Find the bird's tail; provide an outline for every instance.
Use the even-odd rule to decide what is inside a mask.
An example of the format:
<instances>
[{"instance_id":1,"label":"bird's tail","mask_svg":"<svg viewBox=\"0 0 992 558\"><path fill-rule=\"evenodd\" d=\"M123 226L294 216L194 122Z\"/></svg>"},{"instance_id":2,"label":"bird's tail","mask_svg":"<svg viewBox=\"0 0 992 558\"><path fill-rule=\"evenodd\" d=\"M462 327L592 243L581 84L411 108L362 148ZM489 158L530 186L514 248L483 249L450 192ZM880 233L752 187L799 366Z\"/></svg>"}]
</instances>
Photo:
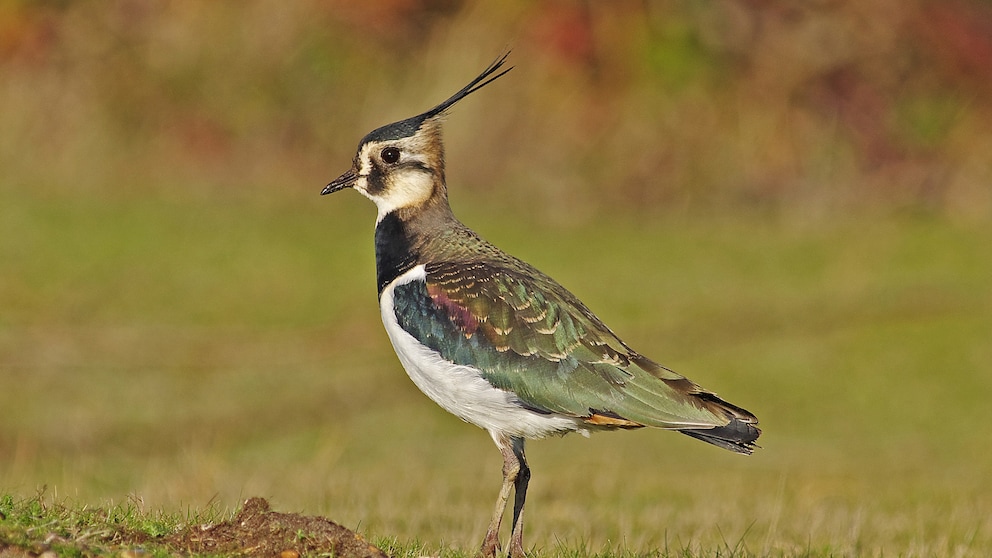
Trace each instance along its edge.
<instances>
[{"instance_id":1,"label":"bird's tail","mask_svg":"<svg viewBox=\"0 0 992 558\"><path fill-rule=\"evenodd\" d=\"M728 424L720 427L680 429L679 432L728 450L743 454L751 454L755 448L759 447L754 443L762 432L756 425L758 421L754 415L745 409L738 407L723 400L711 393L702 392L694 395L705 400L708 408L721 410L729 420Z\"/></svg>"}]
</instances>

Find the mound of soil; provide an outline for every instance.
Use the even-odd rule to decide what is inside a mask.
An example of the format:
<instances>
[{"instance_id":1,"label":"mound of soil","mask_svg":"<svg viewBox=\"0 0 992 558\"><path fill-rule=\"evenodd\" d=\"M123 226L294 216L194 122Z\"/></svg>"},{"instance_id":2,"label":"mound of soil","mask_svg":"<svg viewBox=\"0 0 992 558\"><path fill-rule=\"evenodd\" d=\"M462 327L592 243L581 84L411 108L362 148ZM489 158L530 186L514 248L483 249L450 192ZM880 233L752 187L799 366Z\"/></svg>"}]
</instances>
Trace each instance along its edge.
<instances>
[{"instance_id":1,"label":"mound of soil","mask_svg":"<svg viewBox=\"0 0 992 558\"><path fill-rule=\"evenodd\" d=\"M339 558L389 558L382 551L364 540L360 535L325 518L271 511L269 503L264 499L255 497L247 500L239 512L232 520L210 525L193 525L181 532L166 536L162 542L180 552L190 552L258 557L296 558L300 556L329 555Z\"/></svg>"}]
</instances>

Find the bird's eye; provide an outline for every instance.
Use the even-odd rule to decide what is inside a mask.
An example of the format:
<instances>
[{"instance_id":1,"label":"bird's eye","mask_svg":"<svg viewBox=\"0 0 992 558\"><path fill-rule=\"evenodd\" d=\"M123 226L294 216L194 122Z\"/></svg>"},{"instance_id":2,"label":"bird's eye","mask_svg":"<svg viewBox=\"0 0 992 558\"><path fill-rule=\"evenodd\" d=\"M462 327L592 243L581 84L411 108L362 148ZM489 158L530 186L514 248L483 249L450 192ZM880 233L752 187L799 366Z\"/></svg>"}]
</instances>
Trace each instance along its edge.
<instances>
[{"instance_id":1,"label":"bird's eye","mask_svg":"<svg viewBox=\"0 0 992 558\"><path fill-rule=\"evenodd\" d=\"M380 155L383 161L387 163L392 164L398 162L400 158L400 150L395 147L387 147L381 151Z\"/></svg>"}]
</instances>

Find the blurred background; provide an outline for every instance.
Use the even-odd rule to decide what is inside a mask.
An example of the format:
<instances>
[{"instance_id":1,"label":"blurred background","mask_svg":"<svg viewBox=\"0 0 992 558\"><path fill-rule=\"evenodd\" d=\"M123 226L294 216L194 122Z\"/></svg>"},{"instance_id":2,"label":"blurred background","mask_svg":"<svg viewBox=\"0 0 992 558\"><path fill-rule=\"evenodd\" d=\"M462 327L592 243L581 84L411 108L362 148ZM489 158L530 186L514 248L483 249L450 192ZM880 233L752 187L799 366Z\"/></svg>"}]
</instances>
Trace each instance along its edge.
<instances>
[{"instance_id":1,"label":"blurred background","mask_svg":"<svg viewBox=\"0 0 992 558\"><path fill-rule=\"evenodd\" d=\"M709 2L508 2L496 7L452 0L379 0L372 2L296 2L291 8L263 1L241 2L4 2L0 23L4 184L32 184L29 189L92 195L222 193L279 195L344 166L363 131L432 106L506 48L513 48L514 76L482 99L459 107L450 125L448 147L458 193L465 197L499 188L489 201L536 208L548 217L569 221L615 211L659 212L757 208L810 215L866 208L915 208L969 218L987 217L992 208L989 125L992 116L992 6L981 0L836 2L717 1Z\"/></svg>"},{"instance_id":2,"label":"blurred background","mask_svg":"<svg viewBox=\"0 0 992 558\"><path fill-rule=\"evenodd\" d=\"M270 497L276 509L322 514L369 534L471 549L482 534L499 481L500 460L487 435L446 415L416 391L396 362L379 322L375 296L371 203L352 192L319 198L320 188L349 167L359 139L372 128L422 112L461 87L508 47L513 72L452 109L446 128L449 191L456 214L489 239L561 280L634 347L758 414L766 431L763 451L745 461L677 436L639 432L531 443L530 542L541 547L721 548L739 541L756 554L816 549L847 554L978 555L992 544L992 471L987 416L992 380L992 4L988 0L781 1L777 0L470 2L456 0L274 1L1 1L0 6L0 491L29 496L40 490L92 504L129 499L151 509L232 508L248 495Z\"/></svg>"}]
</instances>

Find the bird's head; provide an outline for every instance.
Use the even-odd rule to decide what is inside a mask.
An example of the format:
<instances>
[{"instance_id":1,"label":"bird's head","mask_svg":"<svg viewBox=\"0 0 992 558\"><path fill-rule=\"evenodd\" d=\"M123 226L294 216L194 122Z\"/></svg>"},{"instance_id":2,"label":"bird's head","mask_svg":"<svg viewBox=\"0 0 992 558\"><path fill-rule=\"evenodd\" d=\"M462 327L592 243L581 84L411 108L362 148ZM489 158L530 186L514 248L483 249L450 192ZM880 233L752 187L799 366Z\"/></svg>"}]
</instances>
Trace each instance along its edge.
<instances>
[{"instance_id":1,"label":"bird's head","mask_svg":"<svg viewBox=\"0 0 992 558\"><path fill-rule=\"evenodd\" d=\"M326 186L320 194L328 194L347 188L353 188L373 201L377 206L380 220L387 214L398 209L423 205L429 200L437 198L446 199L444 172L444 157L441 124L446 111L458 101L508 72L512 67L497 73L504 64L508 54L504 54L467 85L442 103L419 115L378 128L365 136L360 142L351 168Z\"/></svg>"}]
</instances>

